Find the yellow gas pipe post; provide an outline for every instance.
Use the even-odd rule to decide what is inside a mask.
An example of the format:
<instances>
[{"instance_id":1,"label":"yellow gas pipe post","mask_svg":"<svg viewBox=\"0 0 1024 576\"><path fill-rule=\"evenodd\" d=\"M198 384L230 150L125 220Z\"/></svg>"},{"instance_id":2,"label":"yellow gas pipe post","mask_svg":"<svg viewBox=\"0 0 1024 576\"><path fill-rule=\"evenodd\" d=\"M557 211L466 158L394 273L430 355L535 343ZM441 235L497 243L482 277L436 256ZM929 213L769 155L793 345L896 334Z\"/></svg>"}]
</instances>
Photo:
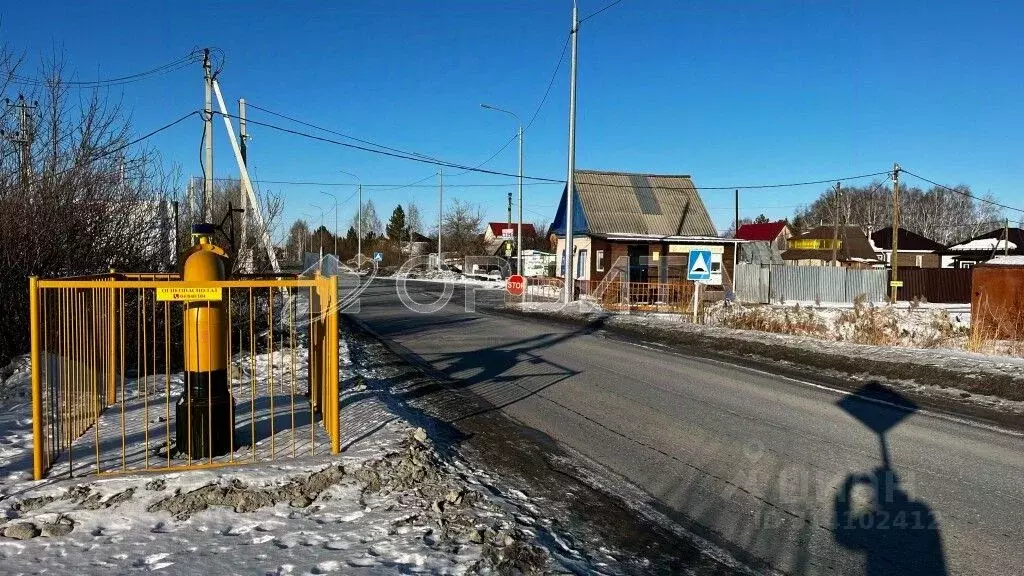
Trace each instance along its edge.
<instances>
[{"instance_id":1,"label":"yellow gas pipe post","mask_svg":"<svg viewBox=\"0 0 1024 576\"><path fill-rule=\"evenodd\" d=\"M227 375L227 329L225 306L222 297L222 287L212 291L203 292L203 300L187 299L184 319L186 387L176 406L176 440L178 450L187 453L193 458L211 458L228 453L231 449L234 426L233 402L228 388ZM201 224L192 227L194 244L183 256L182 281L221 281L225 279L227 255L222 249L212 243L213 225Z\"/></svg>"}]
</instances>

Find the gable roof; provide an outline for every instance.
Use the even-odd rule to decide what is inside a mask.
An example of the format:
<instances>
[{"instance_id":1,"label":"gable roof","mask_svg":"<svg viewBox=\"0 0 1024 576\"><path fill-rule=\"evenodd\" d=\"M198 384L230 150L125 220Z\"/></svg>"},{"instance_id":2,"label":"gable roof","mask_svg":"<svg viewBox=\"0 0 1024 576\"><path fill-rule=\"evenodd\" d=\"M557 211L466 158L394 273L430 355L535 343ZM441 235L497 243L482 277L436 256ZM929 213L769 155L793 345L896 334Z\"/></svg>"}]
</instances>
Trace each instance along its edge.
<instances>
[{"instance_id":1,"label":"gable roof","mask_svg":"<svg viewBox=\"0 0 1024 576\"><path fill-rule=\"evenodd\" d=\"M945 247L937 242L925 237L900 227L898 230L898 247L900 250L917 251L932 251L941 250ZM892 250L892 227L890 226L872 233L871 237L876 248L883 250Z\"/></svg>"},{"instance_id":2,"label":"gable roof","mask_svg":"<svg viewBox=\"0 0 1024 576\"><path fill-rule=\"evenodd\" d=\"M658 236L717 236L717 231L689 175L662 175L586 170L576 170L575 175L574 214L574 233L651 235ZM560 235L565 233L564 215L566 199L564 190L552 227L553 232Z\"/></svg>"},{"instance_id":3,"label":"gable roof","mask_svg":"<svg viewBox=\"0 0 1024 576\"><path fill-rule=\"evenodd\" d=\"M790 240L805 239L815 239L830 240L837 234L842 243L837 251L837 259L841 261L878 261L878 258L866 236L858 226L844 226L838 228L838 235L833 226L819 226L805 233L791 238ZM791 249L782 252L781 258L785 260L832 260L832 249Z\"/></svg>"},{"instance_id":4,"label":"gable roof","mask_svg":"<svg viewBox=\"0 0 1024 576\"><path fill-rule=\"evenodd\" d=\"M1024 231L1020 228L1011 228L1007 229L999 228L991 231L957 243L946 248L942 253L947 254L976 255L984 251L1004 253L1004 237L1008 236L1008 250L1009 254L1024 255ZM977 242L982 240L990 240L990 242Z\"/></svg>"},{"instance_id":5,"label":"gable roof","mask_svg":"<svg viewBox=\"0 0 1024 576\"><path fill-rule=\"evenodd\" d=\"M765 223L751 223L741 225L734 235L738 239L752 241L774 241L788 225L788 221L782 220L781 221Z\"/></svg>"},{"instance_id":6,"label":"gable roof","mask_svg":"<svg viewBox=\"0 0 1024 576\"><path fill-rule=\"evenodd\" d=\"M512 223L511 225L506 222L491 222L487 225L490 230L492 235L500 238L502 234L502 230L510 228L515 232L512 233L517 234L518 223ZM530 223L523 223L523 235L536 235L536 231L534 225Z\"/></svg>"}]
</instances>

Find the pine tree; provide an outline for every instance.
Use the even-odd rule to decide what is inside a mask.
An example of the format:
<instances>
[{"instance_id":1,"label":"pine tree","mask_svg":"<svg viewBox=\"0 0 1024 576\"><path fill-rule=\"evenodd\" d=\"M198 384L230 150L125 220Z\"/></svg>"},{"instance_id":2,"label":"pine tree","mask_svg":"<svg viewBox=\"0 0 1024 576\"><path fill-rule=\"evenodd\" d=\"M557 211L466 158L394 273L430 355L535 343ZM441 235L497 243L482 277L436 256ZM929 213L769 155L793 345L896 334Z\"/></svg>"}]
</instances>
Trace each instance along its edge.
<instances>
[{"instance_id":1,"label":"pine tree","mask_svg":"<svg viewBox=\"0 0 1024 576\"><path fill-rule=\"evenodd\" d=\"M395 242L400 242L407 234L405 213L401 205L397 205L394 210L386 227L386 233L389 239Z\"/></svg>"}]
</instances>

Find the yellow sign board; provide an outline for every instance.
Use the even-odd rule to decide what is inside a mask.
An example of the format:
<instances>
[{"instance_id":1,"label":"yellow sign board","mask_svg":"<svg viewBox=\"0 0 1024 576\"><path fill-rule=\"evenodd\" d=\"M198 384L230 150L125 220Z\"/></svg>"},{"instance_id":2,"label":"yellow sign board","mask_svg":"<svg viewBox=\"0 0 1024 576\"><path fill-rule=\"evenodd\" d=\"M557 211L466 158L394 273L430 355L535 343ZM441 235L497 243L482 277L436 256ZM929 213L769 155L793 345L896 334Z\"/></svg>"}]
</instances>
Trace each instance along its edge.
<instances>
[{"instance_id":1,"label":"yellow sign board","mask_svg":"<svg viewBox=\"0 0 1024 576\"><path fill-rule=\"evenodd\" d=\"M904 286L904 282L902 281L890 281L890 286L899 288Z\"/></svg>"},{"instance_id":2,"label":"yellow sign board","mask_svg":"<svg viewBox=\"0 0 1024 576\"><path fill-rule=\"evenodd\" d=\"M157 287L157 301L185 302L190 301L222 301L222 288L218 287L186 287L182 288L174 287Z\"/></svg>"}]
</instances>

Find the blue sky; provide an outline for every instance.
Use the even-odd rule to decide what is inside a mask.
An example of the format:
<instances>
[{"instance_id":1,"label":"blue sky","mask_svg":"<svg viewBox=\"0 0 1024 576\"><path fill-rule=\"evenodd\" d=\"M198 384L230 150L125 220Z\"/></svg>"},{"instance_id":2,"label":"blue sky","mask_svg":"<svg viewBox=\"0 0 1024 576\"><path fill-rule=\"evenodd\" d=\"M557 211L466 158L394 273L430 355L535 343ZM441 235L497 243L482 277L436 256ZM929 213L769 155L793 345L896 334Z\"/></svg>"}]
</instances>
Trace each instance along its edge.
<instances>
[{"instance_id":1,"label":"blue sky","mask_svg":"<svg viewBox=\"0 0 1024 576\"><path fill-rule=\"evenodd\" d=\"M727 2L687 3L671 0L626 0L580 26L577 163L579 168L691 174L699 187L807 181L884 171L896 160L909 170L947 184L966 183L1013 206L1024 206L1020 183L1024 170L1024 50L1018 25L1024 18L1020 3L955 2ZM216 46L227 56L220 80L231 109L237 99L383 144L470 165L484 161L515 133L512 118L479 108L485 102L512 110L527 120L540 102L568 35L571 1L404 1L285 3L256 0L238 4L155 2L140 10L135 3L38 2L5 4L0 10L0 40L27 56L29 75L42 55L60 49L79 80L132 74L177 59L195 47ZM365 184L436 184L435 167L315 142L251 126L250 162L257 179L351 183L339 170L356 173ZM135 132L142 134L202 105L202 72L197 66L109 91L131 111ZM565 178L569 59L567 54L547 101L525 137L525 166L528 175ZM490 220L505 220L505 196L515 179L446 170L446 196L479 204ZM786 217L821 193L824 185L741 192L741 216ZM263 184L285 196L287 222L305 213L318 222L323 207L328 226L333 228L333 202L321 189L347 200L355 188ZM170 163L178 163L185 174L199 174L200 119L196 117L150 140ZM384 221L396 203L416 202L428 223L437 217L436 188L367 189ZM550 223L561 188L556 185L526 186L525 219ZM718 228L723 231L732 219L732 191L702 193ZM237 174L219 118L215 134L217 176ZM515 173L514 144L485 167ZM610 0L580 0L580 15L593 13ZM250 119L285 125L283 121L250 108ZM340 207L343 228L356 208L353 198Z\"/></svg>"}]
</instances>

